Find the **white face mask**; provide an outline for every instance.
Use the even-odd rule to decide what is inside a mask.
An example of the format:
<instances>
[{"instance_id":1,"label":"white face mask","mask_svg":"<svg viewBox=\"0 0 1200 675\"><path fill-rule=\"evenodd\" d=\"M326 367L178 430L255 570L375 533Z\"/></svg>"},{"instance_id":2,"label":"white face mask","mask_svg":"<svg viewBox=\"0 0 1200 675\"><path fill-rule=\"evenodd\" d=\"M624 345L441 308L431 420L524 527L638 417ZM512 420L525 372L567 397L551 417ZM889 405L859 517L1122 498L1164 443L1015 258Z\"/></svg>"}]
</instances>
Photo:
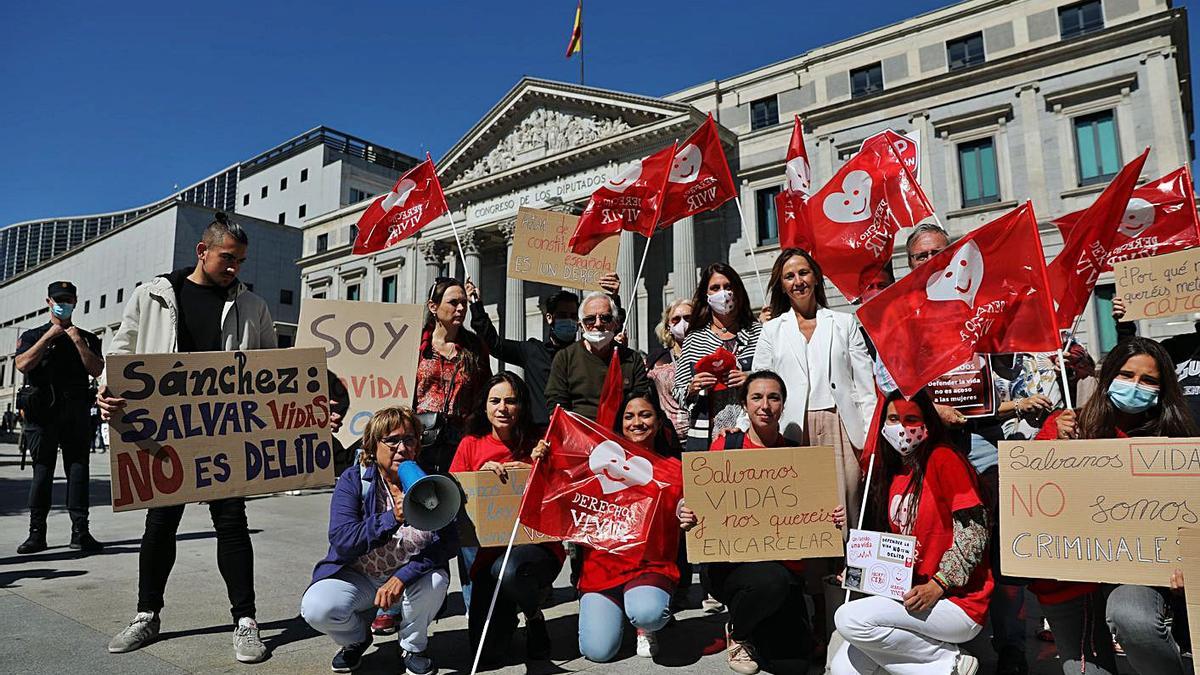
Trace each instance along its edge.
<instances>
[{"instance_id":1,"label":"white face mask","mask_svg":"<svg viewBox=\"0 0 1200 675\"><path fill-rule=\"evenodd\" d=\"M904 457L912 454L919 445L926 440L928 434L926 426L922 424L915 426L907 427L899 423L885 423L882 427L882 435L895 450Z\"/></svg>"},{"instance_id":2,"label":"white face mask","mask_svg":"<svg viewBox=\"0 0 1200 675\"><path fill-rule=\"evenodd\" d=\"M677 323L670 326L669 331L678 343L682 344L688 327L688 322L686 319L682 319Z\"/></svg>"},{"instance_id":3,"label":"white face mask","mask_svg":"<svg viewBox=\"0 0 1200 675\"><path fill-rule=\"evenodd\" d=\"M728 314L734 310L734 298L732 290L722 290L707 296L707 301L711 309L718 314Z\"/></svg>"},{"instance_id":4,"label":"white face mask","mask_svg":"<svg viewBox=\"0 0 1200 675\"><path fill-rule=\"evenodd\" d=\"M582 335L584 339L595 347L601 349L607 346L614 338L614 332L606 330L585 330Z\"/></svg>"}]
</instances>

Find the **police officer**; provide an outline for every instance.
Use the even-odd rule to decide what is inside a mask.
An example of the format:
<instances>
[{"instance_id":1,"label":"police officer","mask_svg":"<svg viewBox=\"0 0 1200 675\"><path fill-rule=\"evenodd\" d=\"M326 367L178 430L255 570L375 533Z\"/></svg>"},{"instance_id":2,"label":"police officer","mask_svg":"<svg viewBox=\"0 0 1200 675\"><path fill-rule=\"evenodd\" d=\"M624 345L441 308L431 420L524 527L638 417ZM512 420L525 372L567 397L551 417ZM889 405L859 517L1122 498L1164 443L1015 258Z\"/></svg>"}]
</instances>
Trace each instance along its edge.
<instances>
[{"instance_id":1,"label":"police officer","mask_svg":"<svg viewBox=\"0 0 1200 675\"><path fill-rule=\"evenodd\" d=\"M20 554L35 553L47 549L46 526L58 448L62 448L63 460L67 481L67 507L72 523L71 549L97 552L104 547L90 535L88 526L89 484L89 447L92 429L89 413L94 398L89 381L102 373L104 365L100 340L93 334L74 325L71 317L77 298L76 286L68 281L57 281L49 285L47 303L50 309L50 320L47 324L21 333L16 350L16 366L25 376L27 391L23 406L25 439L33 461L33 478L30 490L30 531L28 539L17 548Z\"/></svg>"}]
</instances>

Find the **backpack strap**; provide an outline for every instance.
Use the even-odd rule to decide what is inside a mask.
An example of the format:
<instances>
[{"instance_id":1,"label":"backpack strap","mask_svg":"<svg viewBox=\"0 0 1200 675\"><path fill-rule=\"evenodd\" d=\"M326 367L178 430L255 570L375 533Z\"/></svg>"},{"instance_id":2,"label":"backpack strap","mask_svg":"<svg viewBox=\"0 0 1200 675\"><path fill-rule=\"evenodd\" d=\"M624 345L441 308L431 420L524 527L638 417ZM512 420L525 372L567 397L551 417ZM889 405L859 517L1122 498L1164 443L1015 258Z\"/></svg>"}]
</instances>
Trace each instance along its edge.
<instances>
[{"instance_id":1,"label":"backpack strap","mask_svg":"<svg viewBox=\"0 0 1200 675\"><path fill-rule=\"evenodd\" d=\"M745 437L745 433L741 431L731 431L724 434L725 449L743 449Z\"/></svg>"}]
</instances>

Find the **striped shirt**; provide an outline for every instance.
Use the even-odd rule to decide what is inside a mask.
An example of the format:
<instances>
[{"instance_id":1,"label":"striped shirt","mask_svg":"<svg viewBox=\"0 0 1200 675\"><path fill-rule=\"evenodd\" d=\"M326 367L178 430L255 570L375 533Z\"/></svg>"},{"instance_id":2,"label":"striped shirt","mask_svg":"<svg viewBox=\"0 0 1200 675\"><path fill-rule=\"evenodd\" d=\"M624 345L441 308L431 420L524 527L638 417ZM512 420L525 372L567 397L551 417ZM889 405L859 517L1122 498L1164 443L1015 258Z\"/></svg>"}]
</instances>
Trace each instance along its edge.
<instances>
[{"instance_id":1,"label":"striped shirt","mask_svg":"<svg viewBox=\"0 0 1200 675\"><path fill-rule=\"evenodd\" d=\"M694 363L723 347L736 355L738 362L738 369L744 371L750 370L762 325L757 321L737 333L732 340L721 340L709 327L689 332L685 337L681 354L676 360L674 395L689 418L688 440L695 440L688 446L708 448L713 430L735 427L742 411L737 390L732 388L716 391L707 389L690 396L687 392L693 376Z\"/></svg>"}]
</instances>

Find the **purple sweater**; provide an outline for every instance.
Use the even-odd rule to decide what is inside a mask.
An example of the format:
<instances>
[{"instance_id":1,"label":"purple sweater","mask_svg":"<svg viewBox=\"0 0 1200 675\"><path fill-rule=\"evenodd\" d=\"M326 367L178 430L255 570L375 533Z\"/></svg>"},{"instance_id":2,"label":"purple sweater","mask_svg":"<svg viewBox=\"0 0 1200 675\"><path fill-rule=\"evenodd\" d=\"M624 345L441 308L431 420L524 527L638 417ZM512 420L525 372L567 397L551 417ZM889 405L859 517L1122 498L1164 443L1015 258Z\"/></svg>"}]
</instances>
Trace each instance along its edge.
<instances>
[{"instance_id":1,"label":"purple sweater","mask_svg":"<svg viewBox=\"0 0 1200 675\"><path fill-rule=\"evenodd\" d=\"M312 583L328 578L355 561L362 555L392 537L401 524L391 509L377 510L375 494L377 467L373 465L364 468L356 464L347 469L338 479L331 501L329 525L330 548L325 558L315 565ZM407 586L432 570L448 568L448 561L459 552L457 521L453 522L436 532L431 543L392 574ZM364 496L361 481L368 481L369 485Z\"/></svg>"}]
</instances>

